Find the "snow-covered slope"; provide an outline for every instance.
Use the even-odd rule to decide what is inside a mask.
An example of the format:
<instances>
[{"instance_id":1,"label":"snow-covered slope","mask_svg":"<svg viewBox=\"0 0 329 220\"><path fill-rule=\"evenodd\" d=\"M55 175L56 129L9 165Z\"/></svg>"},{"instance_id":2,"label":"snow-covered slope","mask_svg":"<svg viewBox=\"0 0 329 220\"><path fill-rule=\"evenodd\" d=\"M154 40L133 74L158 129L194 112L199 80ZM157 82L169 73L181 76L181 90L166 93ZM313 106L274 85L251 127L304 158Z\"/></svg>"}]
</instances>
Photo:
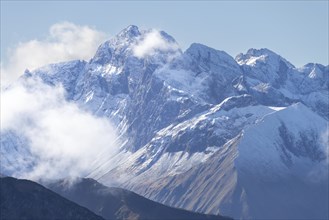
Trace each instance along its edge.
<instances>
[{"instance_id":1,"label":"snow-covered slope","mask_svg":"<svg viewBox=\"0 0 329 220\"><path fill-rule=\"evenodd\" d=\"M235 217L268 218L308 218L313 216L321 218L328 218L328 200L318 190L328 183L327 163L328 159L327 148L329 104L329 67L318 64L308 64L300 68L295 67L282 57L267 49L251 49L245 54L239 54L235 59L223 51L216 50L201 44L193 44L183 53L174 38L162 31L148 30L140 30L135 26L129 26L112 39L103 43L90 61L73 61L49 65L31 72L27 71L20 80L40 78L49 85L62 84L66 92L66 99L98 117L106 117L116 126L122 145L117 155L102 153L95 163L91 165L89 177L95 178L105 184L120 185L160 202L193 210L226 215ZM14 163L14 154L25 155L28 144L18 140L12 131L1 132L1 154L5 156L5 163ZM15 169L11 169L8 174L15 173ZM12 150L14 145L21 149ZM284 213L276 211L284 208Z\"/></svg>"},{"instance_id":2,"label":"snow-covered slope","mask_svg":"<svg viewBox=\"0 0 329 220\"><path fill-rule=\"evenodd\" d=\"M240 54L236 57L236 61L240 64L244 74L240 82L239 86L243 88L247 87L250 93L257 97L258 101L264 104L268 105L270 104L286 106L296 102L301 102L312 108L313 111L328 119L329 112L328 99L329 84L328 73L328 66L326 67L320 64L314 64L310 63L300 68L296 68L282 57L267 49L261 49L259 50L251 49L245 54Z\"/></svg>"},{"instance_id":3,"label":"snow-covered slope","mask_svg":"<svg viewBox=\"0 0 329 220\"><path fill-rule=\"evenodd\" d=\"M299 219L328 218L328 162L326 154L327 143L322 142L327 128L327 123L300 103L286 108L270 108L266 110L258 106L254 107L253 112L263 112L264 117L254 124L249 126L223 145L211 156L205 161L185 170L179 174L152 179L150 174L145 180L132 184L130 188L152 199L178 207L183 207L201 212L218 213L224 213L235 218L278 219ZM249 112L244 107L240 112ZM299 119L304 116L308 122ZM322 139L316 135L323 135ZM173 160L169 162L175 164Z\"/></svg>"}]
</instances>

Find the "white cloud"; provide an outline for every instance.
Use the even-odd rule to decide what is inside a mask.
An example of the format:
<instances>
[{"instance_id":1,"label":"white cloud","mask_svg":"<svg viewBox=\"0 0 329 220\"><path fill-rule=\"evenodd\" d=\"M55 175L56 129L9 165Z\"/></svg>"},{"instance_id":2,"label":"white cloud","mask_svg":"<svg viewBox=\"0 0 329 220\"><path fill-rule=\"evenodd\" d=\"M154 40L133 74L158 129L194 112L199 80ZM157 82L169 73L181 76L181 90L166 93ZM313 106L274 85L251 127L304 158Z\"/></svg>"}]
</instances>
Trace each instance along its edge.
<instances>
[{"instance_id":1,"label":"white cloud","mask_svg":"<svg viewBox=\"0 0 329 220\"><path fill-rule=\"evenodd\" d=\"M24 70L27 69L32 70L41 66L51 63L76 59L88 60L92 57L100 44L105 40L106 36L104 33L96 30L87 26L81 26L66 22L56 23L50 27L48 36L44 39L40 40L31 40L27 42L20 42L15 48L11 49L8 55L8 63L1 63L1 80L3 84L7 84L23 74Z\"/></svg>"},{"instance_id":2,"label":"white cloud","mask_svg":"<svg viewBox=\"0 0 329 220\"><path fill-rule=\"evenodd\" d=\"M118 150L117 135L113 126L109 123L108 119L96 117L79 109L74 103L67 102L64 97L64 91L62 87L51 87L35 80L30 80L24 83L17 83L1 93L1 135L10 130L27 139L27 149L31 152L30 163L34 165L29 169L26 168L26 161L15 165L17 169L13 176L32 179L47 178L53 179L71 176L84 176L91 171L92 164L102 156L109 158L115 154ZM4 167L11 164L0 164ZM25 159L29 158L26 154Z\"/></svg>"},{"instance_id":3,"label":"white cloud","mask_svg":"<svg viewBox=\"0 0 329 220\"><path fill-rule=\"evenodd\" d=\"M177 43L168 41L161 35L159 31L155 30L153 30L146 34L144 38L137 42L137 43L133 48L133 52L135 56L139 58L143 58L147 56L151 56L155 54L158 51L175 51L179 49L179 47Z\"/></svg>"}]
</instances>

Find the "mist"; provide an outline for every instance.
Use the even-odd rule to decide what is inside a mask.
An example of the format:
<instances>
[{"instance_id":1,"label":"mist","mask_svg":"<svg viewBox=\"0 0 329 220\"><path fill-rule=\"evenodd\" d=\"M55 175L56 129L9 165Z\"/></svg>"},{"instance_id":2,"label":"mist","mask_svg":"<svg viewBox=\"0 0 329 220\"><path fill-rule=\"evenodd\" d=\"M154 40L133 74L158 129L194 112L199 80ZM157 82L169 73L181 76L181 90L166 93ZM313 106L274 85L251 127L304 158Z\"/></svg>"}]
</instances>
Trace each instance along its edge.
<instances>
[{"instance_id":1,"label":"mist","mask_svg":"<svg viewBox=\"0 0 329 220\"><path fill-rule=\"evenodd\" d=\"M76 104L65 100L65 92L62 86L58 86L52 87L43 83L37 79L19 80L6 89L1 91L1 138L9 132L17 134L17 137L21 137L25 140L22 146L24 152L28 152L29 155L24 155L24 162L18 158L15 162L15 169L11 175L20 178L26 178L35 180L40 179L56 179L70 177L84 177L93 169L93 163L101 157L111 158L111 156L117 153L119 148L118 137L114 128L107 118L100 118L93 115L78 108ZM6 163L2 158L1 170L8 170L10 165ZM17 149L10 149L11 153L15 154Z\"/></svg>"}]
</instances>

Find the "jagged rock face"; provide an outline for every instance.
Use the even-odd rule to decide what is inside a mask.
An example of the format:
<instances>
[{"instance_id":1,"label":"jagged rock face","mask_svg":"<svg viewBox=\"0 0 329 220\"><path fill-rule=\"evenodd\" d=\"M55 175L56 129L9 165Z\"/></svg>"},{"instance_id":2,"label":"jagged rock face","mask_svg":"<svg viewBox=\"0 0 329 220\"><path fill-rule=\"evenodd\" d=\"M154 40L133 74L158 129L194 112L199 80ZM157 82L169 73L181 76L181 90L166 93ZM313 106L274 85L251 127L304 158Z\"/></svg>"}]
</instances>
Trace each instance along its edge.
<instances>
[{"instance_id":1,"label":"jagged rock face","mask_svg":"<svg viewBox=\"0 0 329 220\"><path fill-rule=\"evenodd\" d=\"M251 49L245 54L240 54L234 59L223 51L219 51L200 44L193 44L184 52L174 46L163 50L163 44L176 45L175 40L163 31L158 33L162 40L161 47L142 57L135 54L135 48L153 31L141 31L135 26L129 26L112 39L102 44L89 62L75 61L50 65L25 75L25 78L39 77L49 85L63 84L66 90L67 99L78 104L82 108L98 116L106 117L116 125L125 145L116 157L124 159L97 168L91 166L91 176L105 183L113 183L113 179L117 180L117 184L164 203L194 210L243 218L308 218L314 216L321 218L328 218L328 199L319 196L319 215L311 211L313 197L311 191L316 186L325 186L328 182L328 176L325 171L328 158L325 139L329 112L328 94L329 82L329 67L318 64L308 64L300 68L296 68L282 57L267 49ZM301 202L295 203L285 192L297 185L291 197L298 194L308 196ZM319 172L319 182L315 183L300 174ZM267 189L277 183L288 188L277 188L277 196ZM281 209L284 204L287 209L279 215L277 211L265 211L272 206L273 210ZM261 195L267 195L273 202L266 206ZM259 174L255 184L259 187L252 187L253 179ZM282 203L280 196L286 199L288 203ZM299 176L296 180L288 176ZM111 160L105 154L103 159ZM306 212L298 212L301 208Z\"/></svg>"},{"instance_id":2,"label":"jagged rock face","mask_svg":"<svg viewBox=\"0 0 329 220\"><path fill-rule=\"evenodd\" d=\"M1 212L0 215L1 219L67 219L79 219L83 220L85 219L102 220L103 218L95 214L87 209L76 204L64 198L40 185L34 182L26 180L21 180L9 177L0 177L1 203L0 208Z\"/></svg>"}]
</instances>

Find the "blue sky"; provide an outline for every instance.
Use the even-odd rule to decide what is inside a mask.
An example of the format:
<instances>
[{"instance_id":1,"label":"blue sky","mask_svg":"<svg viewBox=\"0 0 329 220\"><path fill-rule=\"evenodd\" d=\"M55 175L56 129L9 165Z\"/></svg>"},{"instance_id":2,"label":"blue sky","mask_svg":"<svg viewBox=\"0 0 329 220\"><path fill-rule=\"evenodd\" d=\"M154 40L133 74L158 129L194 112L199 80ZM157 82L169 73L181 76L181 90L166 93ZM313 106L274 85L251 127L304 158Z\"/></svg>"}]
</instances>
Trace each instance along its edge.
<instances>
[{"instance_id":1,"label":"blue sky","mask_svg":"<svg viewBox=\"0 0 329 220\"><path fill-rule=\"evenodd\" d=\"M67 21L79 25L86 25L106 33L111 37L130 24L134 24L142 28L155 28L163 30L173 36L184 50L193 42L201 43L217 49L225 51L234 57L241 52L245 52L250 48L268 48L283 56L296 66L301 66L309 62L315 62L328 65L328 1L177 1L158 1L154 2L146 1L68 1L1 1L1 60L4 64L8 59L8 50L16 47L18 43L37 39L41 40L47 38L49 27L56 23Z\"/></svg>"}]
</instances>

